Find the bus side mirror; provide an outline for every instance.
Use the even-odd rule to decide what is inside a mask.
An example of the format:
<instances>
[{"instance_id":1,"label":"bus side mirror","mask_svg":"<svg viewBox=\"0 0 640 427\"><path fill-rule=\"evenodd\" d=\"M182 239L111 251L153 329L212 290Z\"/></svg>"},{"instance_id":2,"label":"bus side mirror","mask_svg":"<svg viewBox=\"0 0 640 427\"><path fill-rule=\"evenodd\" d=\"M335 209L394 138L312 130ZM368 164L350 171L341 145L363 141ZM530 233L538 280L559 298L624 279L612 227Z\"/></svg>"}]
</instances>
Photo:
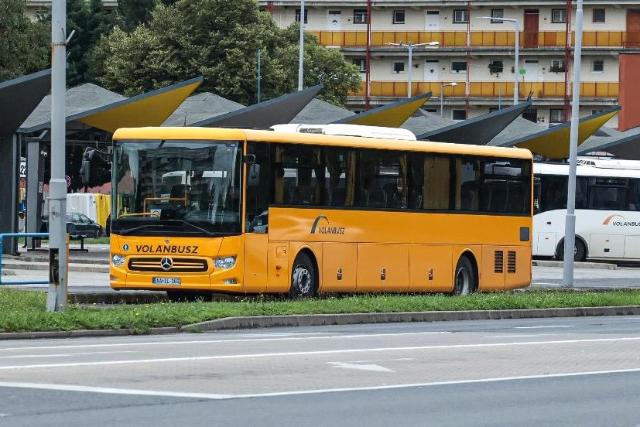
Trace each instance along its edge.
<instances>
[{"instance_id":1,"label":"bus side mirror","mask_svg":"<svg viewBox=\"0 0 640 427\"><path fill-rule=\"evenodd\" d=\"M260 171L260 165L256 163L253 163L249 165L247 184L250 187L255 187L259 185Z\"/></svg>"}]
</instances>

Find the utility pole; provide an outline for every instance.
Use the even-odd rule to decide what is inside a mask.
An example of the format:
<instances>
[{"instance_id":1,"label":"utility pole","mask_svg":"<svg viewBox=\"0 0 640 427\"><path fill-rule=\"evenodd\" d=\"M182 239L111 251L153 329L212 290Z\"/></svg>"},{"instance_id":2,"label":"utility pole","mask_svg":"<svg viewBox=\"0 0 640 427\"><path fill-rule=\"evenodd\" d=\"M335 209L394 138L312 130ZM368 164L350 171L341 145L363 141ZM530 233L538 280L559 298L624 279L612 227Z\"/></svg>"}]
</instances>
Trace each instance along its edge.
<instances>
[{"instance_id":1,"label":"utility pole","mask_svg":"<svg viewBox=\"0 0 640 427\"><path fill-rule=\"evenodd\" d=\"M300 18L299 49L298 90L299 91L303 90L304 86L304 23L306 14L305 13L305 0L301 0Z\"/></svg>"},{"instance_id":2,"label":"utility pole","mask_svg":"<svg viewBox=\"0 0 640 427\"><path fill-rule=\"evenodd\" d=\"M583 0L578 0L576 8L576 26L575 45L573 61L573 77L572 100L571 122L570 135L570 149L569 172L566 218L565 224L563 285L567 287L573 287L574 271L575 229L575 203L576 183L577 161L577 147L579 124L579 109L581 77L581 58L583 27ZM567 14L572 13L568 9Z\"/></svg>"},{"instance_id":3,"label":"utility pole","mask_svg":"<svg viewBox=\"0 0 640 427\"><path fill-rule=\"evenodd\" d=\"M257 50L257 103L261 103L261 52L259 48Z\"/></svg>"},{"instance_id":4,"label":"utility pole","mask_svg":"<svg viewBox=\"0 0 640 427\"><path fill-rule=\"evenodd\" d=\"M68 254L65 216L66 212L66 201L67 185L65 177L65 104L66 80L66 0L52 0L52 51L51 104L51 176L49 187L49 283L47 302L47 311L63 311L66 305L67 289L67 270Z\"/></svg>"}]
</instances>

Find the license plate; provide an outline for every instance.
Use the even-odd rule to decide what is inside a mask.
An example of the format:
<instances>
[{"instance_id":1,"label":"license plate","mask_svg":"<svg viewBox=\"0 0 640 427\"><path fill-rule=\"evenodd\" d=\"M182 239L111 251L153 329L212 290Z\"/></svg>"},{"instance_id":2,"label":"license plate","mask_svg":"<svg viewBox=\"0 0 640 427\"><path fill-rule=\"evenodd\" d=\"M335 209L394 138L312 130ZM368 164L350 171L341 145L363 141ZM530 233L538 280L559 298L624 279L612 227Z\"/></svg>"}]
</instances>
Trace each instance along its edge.
<instances>
[{"instance_id":1,"label":"license plate","mask_svg":"<svg viewBox=\"0 0 640 427\"><path fill-rule=\"evenodd\" d=\"M182 283L181 282L180 278L155 277L152 278L152 283L158 285L179 285Z\"/></svg>"}]
</instances>

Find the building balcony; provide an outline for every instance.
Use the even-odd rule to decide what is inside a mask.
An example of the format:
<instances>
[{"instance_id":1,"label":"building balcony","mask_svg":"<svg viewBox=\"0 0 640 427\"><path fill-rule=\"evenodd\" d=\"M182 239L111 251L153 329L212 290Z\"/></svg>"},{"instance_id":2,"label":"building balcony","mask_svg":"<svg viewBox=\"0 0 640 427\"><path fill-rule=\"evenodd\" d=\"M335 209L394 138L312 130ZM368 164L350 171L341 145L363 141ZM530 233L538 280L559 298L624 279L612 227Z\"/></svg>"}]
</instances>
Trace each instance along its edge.
<instances>
[{"instance_id":1,"label":"building balcony","mask_svg":"<svg viewBox=\"0 0 640 427\"><path fill-rule=\"evenodd\" d=\"M564 98L565 90L564 82L520 82L519 87L519 94L523 97L527 97L531 92L532 98ZM469 97L482 98L513 97L513 82L469 82ZM581 98L618 98L619 82L581 82ZM408 82L397 81L371 81L370 97L407 97ZM441 82L423 82L412 82L412 95L417 95L431 91L434 97L440 97ZM466 94L466 86L464 81L459 81L456 86L445 86L443 96L450 98L464 98ZM359 91L350 96L365 96L365 87L364 83ZM451 82L442 82L446 84Z\"/></svg>"},{"instance_id":2,"label":"building balcony","mask_svg":"<svg viewBox=\"0 0 640 427\"><path fill-rule=\"evenodd\" d=\"M408 31L401 32L395 31L371 31L371 47L381 47L388 43L426 43L436 41L444 48L464 48L467 44L467 31L442 31L436 32L416 31L412 32ZM640 32L608 31L586 31L583 35L583 47L596 47L640 48ZM309 31L309 33L315 35L321 44L327 46L352 47L366 47L367 41L367 31ZM504 48L513 47L515 35L513 31L472 31L471 36L471 47L480 48L500 47ZM565 31L544 31L532 34L520 33L520 45L524 48L557 48L565 46ZM574 41L574 34L572 34L572 44Z\"/></svg>"}]
</instances>

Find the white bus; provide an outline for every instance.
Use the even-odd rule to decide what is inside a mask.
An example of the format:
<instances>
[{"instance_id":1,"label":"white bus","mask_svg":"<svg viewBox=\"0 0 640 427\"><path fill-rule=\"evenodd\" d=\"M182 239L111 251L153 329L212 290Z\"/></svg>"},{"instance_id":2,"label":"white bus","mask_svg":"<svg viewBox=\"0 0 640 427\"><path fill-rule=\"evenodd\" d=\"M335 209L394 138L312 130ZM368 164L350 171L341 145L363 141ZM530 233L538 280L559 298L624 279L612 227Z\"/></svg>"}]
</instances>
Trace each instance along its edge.
<instances>
[{"instance_id":1,"label":"white bus","mask_svg":"<svg viewBox=\"0 0 640 427\"><path fill-rule=\"evenodd\" d=\"M597 259L640 260L640 161L593 158L583 158L578 159L576 191L576 246L574 251L576 260ZM533 256L551 256L561 259L563 254L568 172L569 168L568 164L534 163L534 189Z\"/></svg>"}]
</instances>

